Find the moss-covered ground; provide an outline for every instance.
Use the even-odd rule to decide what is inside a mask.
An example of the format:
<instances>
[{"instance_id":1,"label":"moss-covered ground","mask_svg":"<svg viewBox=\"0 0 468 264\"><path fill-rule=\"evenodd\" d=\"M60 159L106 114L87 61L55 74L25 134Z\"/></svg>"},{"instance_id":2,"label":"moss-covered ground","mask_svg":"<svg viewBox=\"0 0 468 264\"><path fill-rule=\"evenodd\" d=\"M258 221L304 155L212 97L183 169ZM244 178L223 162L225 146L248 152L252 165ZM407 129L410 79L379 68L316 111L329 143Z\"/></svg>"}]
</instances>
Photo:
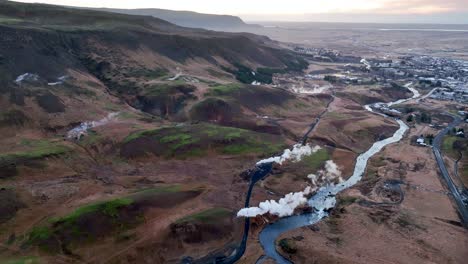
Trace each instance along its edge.
<instances>
[{"instance_id":1,"label":"moss-covered ground","mask_svg":"<svg viewBox=\"0 0 468 264\"><path fill-rule=\"evenodd\" d=\"M15 164L32 160L40 159L52 156L60 155L72 150L70 148L59 143L54 141L44 140L35 140L23 139L20 143L23 150L13 152L5 153L0 154L0 165Z\"/></svg>"},{"instance_id":2,"label":"moss-covered ground","mask_svg":"<svg viewBox=\"0 0 468 264\"><path fill-rule=\"evenodd\" d=\"M251 153L267 155L276 153L282 150L285 146L284 142L279 136L275 136L232 127L227 127L204 123L199 124L169 127L152 130L141 131L130 134L124 141L121 154L129 157L143 155L146 153L150 153L169 158L182 158L205 155L210 151L214 151L221 154L236 155L247 154ZM138 141L150 143L140 145Z\"/></svg>"},{"instance_id":3,"label":"moss-covered ground","mask_svg":"<svg viewBox=\"0 0 468 264\"><path fill-rule=\"evenodd\" d=\"M164 208L168 205L173 206L198 196L205 189L201 187L191 187L176 185L171 185L140 190L125 196L103 201L99 201L81 206L64 215L50 218L30 230L22 244L25 246L38 246L40 249L51 252L56 252L62 250L63 246L70 247L84 243L92 242L99 238L115 234L117 235L144 222L144 215L147 208L152 207L160 207Z\"/></svg>"}]
</instances>

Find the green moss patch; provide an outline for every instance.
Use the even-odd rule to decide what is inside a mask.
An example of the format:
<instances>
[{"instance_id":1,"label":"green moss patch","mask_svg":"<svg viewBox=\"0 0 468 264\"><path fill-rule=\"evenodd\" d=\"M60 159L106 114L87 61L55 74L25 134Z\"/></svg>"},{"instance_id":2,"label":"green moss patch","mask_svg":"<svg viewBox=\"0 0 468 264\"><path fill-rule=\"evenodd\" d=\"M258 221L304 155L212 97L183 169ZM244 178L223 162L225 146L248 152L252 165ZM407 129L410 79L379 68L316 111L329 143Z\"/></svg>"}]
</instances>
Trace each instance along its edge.
<instances>
[{"instance_id":1,"label":"green moss patch","mask_svg":"<svg viewBox=\"0 0 468 264\"><path fill-rule=\"evenodd\" d=\"M8 153L0 154L0 170L9 171L16 171L16 166L21 165L29 161L41 159L52 156L56 156L64 154L72 150L68 147L58 143L46 140L23 140L21 144L24 150L13 152ZM0 178L2 178L4 173L0 173Z\"/></svg>"},{"instance_id":2,"label":"green moss patch","mask_svg":"<svg viewBox=\"0 0 468 264\"><path fill-rule=\"evenodd\" d=\"M0 24L15 24L23 22L23 20L21 19L10 17L4 16L0 16Z\"/></svg>"},{"instance_id":3,"label":"green moss patch","mask_svg":"<svg viewBox=\"0 0 468 264\"><path fill-rule=\"evenodd\" d=\"M59 223L70 224L74 223L81 217L86 214L89 214L97 212L101 212L105 215L109 217L115 217L118 215L119 209L128 206L134 202L131 198L120 198L114 200L87 205L79 208L74 211L70 214L66 216L60 218L56 218L51 221L54 223Z\"/></svg>"},{"instance_id":4,"label":"green moss patch","mask_svg":"<svg viewBox=\"0 0 468 264\"><path fill-rule=\"evenodd\" d=\"M132 120L137 119L143 117L138 114L133 112L128 112L124 111L119 113L118 118L123 119Z\"/></svg>"},{"instance_id":5,"label":"green moss patch","mask_svg":"<svg viewBox=\"0 0 468 264\"><path fill-rule=\"evenodd\" d=\"M278 243L279 248L284 252L290 254L295 254L297 251L297 247L293 239L286 239L281 239Z\"/></svg>"},{"instance_id":6,"label":"green moss patch","mask_svg":"<svg viewBox=\"0 0 468 264\"><path fill-rule=\"evenodd\" d=\"M104 140L105 138L104 136L99 134L95 131L91 130L89 130L86 137L85 137L78 143L81 145L86 146L90 146L95 145Z\"/></svg>"},{"instance_id":7,"label":"green moss patch","mask_svg":"<svg viewBox=\"0 0 468 264\"><path fill-rule=\"evenodd\" d=\"M4 260L0 259L0 263L7 264L38 264L42 263L38 257L32 256L26 256L22 257L14 258Z\"/></svg>"},{"instance_id":8,"label":"green moss patch","mask_svg":"<svg viewBox=\"0 0 468 264\"><path fill-rule=\"evenodd\" d=\"M457 152L453 147L455 142L458 138L455 136L446 136L443 138L442 147L442 151L450 156L451 158L458 159L458 155L459 156Z\"/></svg>"},{"instance_id":9,"label":"green moss patch","mask_svg":"<svg viewBox=\"0 0 468 264\"><path fill-rule=\"evenodd\" d=\"M265 155L276 153L285 147L283 140L278 136L267 134L254 132L247 130L236 128L220 126L205 123L199 124L163 128L154 130L142 131L131 134L125 139L121 148L121 156L128 158L132 158L151 154L167 158L188 158L188 157L205 155L210 152L216 152L222 154L236 155L252 153Z\"/></svg>"},{"instance_id":10,"label":"green moss patch","mask_svg":"<svg viewBox=\"0 0 468 264\"><path fill-rule=\"evenodd\" d=\"M307 177L308 174L315 172L321 168L323 168L326 161L330 159L329 153L327 149L320 149L320 150L308 156L303 157L300 162L292 162L282 165L286 167L284 167L284 172L273 178L269 178L268 183L274 185L278 184L277 177L286 177L294 181L300 182L309 181Z\"/></svg>"},{"instance_id":11,"label":"green moss patch","mask_svg":"<svg viewBox=\"0 0 468 264\"><path fill-rule=\"evenodd\" d=\"M205 188L199 187L191 187L176 185L171 185L141 190L130 194L126 196L104 201L96 202L79 207L66 215L49 219L41 225L35 227L28 233L26 241L23 242L25 246L37 246L43 250L51 252L59 252L65 250L69 250L84 243L90 243L95 241L100 238L115 234L117 235L144 222L144 215L148 208L170 208L194 198L203 192Z\"/></svg>"},{"instance_id":12,"label":"green moss patch","mask_svg":"<svg viewBox=\"0 0 468 264\"><path fill-rule=\"evenodd\" d=\"M315 171L321 167L326 161L330 159L329 152L325 149L321 149L309 156L303 157L302 160L296 165L307 168L307 170L311 171Z\"/></svg>"},{"instance_id":13,"label":"green moss patch","mask_svg":"<svg viewBox=\"0 0 468 264\"><path fill-rule=\"evenodd\" d=\"M232 95L237 92L241 89L245 87L245 85L238 83L231 83L229 84L225 84L212 87L211 87L206 95L211 96L228 96Z\"/></svg>"}]
</instances>

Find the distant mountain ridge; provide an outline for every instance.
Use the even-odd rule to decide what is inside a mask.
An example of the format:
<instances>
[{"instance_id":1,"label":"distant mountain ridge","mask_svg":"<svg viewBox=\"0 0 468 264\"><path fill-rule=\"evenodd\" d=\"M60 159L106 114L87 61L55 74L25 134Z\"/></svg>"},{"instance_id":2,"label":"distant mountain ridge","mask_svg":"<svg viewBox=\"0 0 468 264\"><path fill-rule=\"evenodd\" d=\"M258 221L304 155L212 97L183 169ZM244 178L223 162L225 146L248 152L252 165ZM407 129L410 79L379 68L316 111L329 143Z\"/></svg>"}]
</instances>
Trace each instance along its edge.
<instances>
[{"instance_id":1,"label":"distant mountain ridge","mask_svg":"<svg viewBox=\"0 0 468 264\"><path fill-rule=\"evenodd\" d=\"M241 28L251 26L247 24L239 17L230 15L222 15L206 14L189 11L179 11L160 9L153 8L139 9L123 9L101 8L91 8L92 10L109 12L122 14L133 15L153 16L180 26L195 28L215 29L232 28Z\"/></svg>"}]
</instances>

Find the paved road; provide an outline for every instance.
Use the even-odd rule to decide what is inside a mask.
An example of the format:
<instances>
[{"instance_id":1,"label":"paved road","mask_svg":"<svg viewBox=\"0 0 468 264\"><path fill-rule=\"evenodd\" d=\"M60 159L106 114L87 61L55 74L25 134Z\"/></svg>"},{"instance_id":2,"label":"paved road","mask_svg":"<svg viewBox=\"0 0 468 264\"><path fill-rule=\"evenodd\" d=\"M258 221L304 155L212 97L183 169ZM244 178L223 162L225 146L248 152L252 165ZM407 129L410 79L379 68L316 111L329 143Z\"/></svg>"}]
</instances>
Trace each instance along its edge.
<instances>
[{"instance_id":1,"label":"paved road","mask_svg":"<svg viewBox=\"0 0 468 264\"><path fill-rule=\"evenodd\" d=\"M309 129L305 134L301 140L302 145L305 145L307 142L309 136L315 129L318 125L321 119L328 111L330 105L334 102L335 98L335 94L336 93L332 92L332 99L328 102L326 107L324 111L318 116L313 124L312 123Z\"/></svg>"},{"instance_id":2,"label":"paved road","mask_svg":"<svg viewBox=\"0 0 468 264\"><path fill-rule=\"evenodd\" d=\"M463 202L462 195L453 181L449 174L443 159L440 149L441 144L445 135L454 127L458 125L463 121L460 117L456 116L452 116L455 120L451 123L435 137L433 144L433 150L435 157L443 178L447 185L457 206L463 225L468 229L468 206Z\"/></svg>"}]
</instances>

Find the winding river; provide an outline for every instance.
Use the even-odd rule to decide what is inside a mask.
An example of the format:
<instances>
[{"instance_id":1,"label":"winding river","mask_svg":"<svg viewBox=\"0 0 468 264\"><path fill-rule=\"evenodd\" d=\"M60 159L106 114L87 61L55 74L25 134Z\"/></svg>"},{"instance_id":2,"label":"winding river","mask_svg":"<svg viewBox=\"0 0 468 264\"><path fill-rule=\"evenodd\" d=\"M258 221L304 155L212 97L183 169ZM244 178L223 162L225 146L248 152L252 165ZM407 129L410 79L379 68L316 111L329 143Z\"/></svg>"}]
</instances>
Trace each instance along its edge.
<instances>
[{"instance_id":1,"label":"winding river","mask_svg":"<svg viewBox=\"0 0 468 264\"><path fill-rule=\"evenodd\" d=\"M276 251L275 242L280 235L288 231L302 227L311 225L316 223L328 215L327 211L335 206L336 202L335 196L340 192L353 186L362 179L369 159L383 149L387 145L400 141L403 137L405 133L409 128L404 122L399 119L395 119L400 127L392 136L383 140L375 142L370 149L358 156L353 174L349 179L342 183L335 185L329 185L321 187L308 201L308 204L316 210L311 213L283 218L276 222L265 227L260 233L259 238L261 244L264 250L266 257L273 259L279 264L291 263L284 258ZM409 100L414 99L420 96L418 91L410 87L411 83L404 86L414 93L412 98L398 100L394 102L386 103L387 107L405 102ZM364 107L369 111L391 118L389 116L379 113L373 111L370 105Z\"/></svg>"},{"instance_id":2,"label":"winding river","mask_svg":"<svg viewBox=\"0 0 468 264\"><path fill-rule=\"evenodd\" d=\"M400 127L391 137L374 143L370 149L358 156L353 174L348 180L339 184L323 186L308 200L308 204L316 210L312 213L310 213L283 218L274 223L267 226L260 232L259 239L265 253L256 263L260 263L269 258L274 259L278 264L291 263L276 252L275 242L280 235L288 231L315 224L328 215L328 211L335 206L336 202L335 196L340 192L355 185L363 176L369 159L388 145L400 141L409 128L404 122L399 119L395 119ZM223 252L217 251L213 252L201 259L195 260L189 257L184 258L182 263L208 263L231 264L236 262L242 257L245 252L250 226L250 219L246 217L243 238L239 246L227 257ZM253 187L257 182L265 178L271 171L272 167L272 163L266 163L257 166L249 172L250 178L250 182L244 207L248 208ZM412 97L388 103L378 103L371 105L366 105L364 109L387 118L393 118L380 112L375 112L372 107L376 105L388 107L418 98L420 95L418 91L411 87L412 82L404 86L414 93ZM314 129L319 122L321 116L326 113L326 109L315 121L311 126L300 142L304 145L308 136ZM327 108L333 101L333 99L327 106Z\"/></svg>"}]
</instances>

